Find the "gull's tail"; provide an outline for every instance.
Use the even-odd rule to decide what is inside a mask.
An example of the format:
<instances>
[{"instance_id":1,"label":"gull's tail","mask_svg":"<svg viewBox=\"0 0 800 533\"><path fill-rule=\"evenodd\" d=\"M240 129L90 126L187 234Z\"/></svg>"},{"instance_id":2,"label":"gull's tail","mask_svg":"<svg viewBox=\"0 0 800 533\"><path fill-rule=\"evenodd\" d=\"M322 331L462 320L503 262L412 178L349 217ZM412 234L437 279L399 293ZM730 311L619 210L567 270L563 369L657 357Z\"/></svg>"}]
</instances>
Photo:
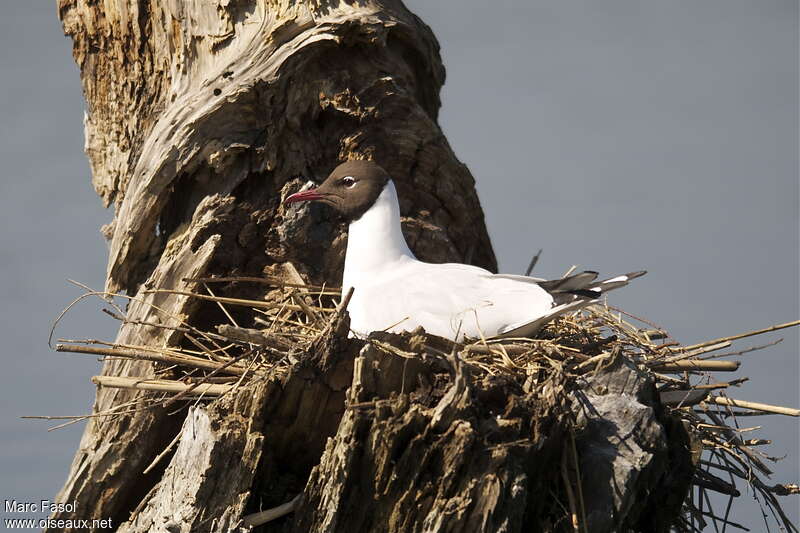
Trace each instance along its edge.
<instances>
[{"instance_id":1,"label":"gull's tail","mask_svg":"<svg viewBox=\"0 0 800 533\"><path fill-rule=\"evenodd\" d=\"M542 327L550 321L561 315L578 310L593 303L599 298L610 291L626 285L632 280L644 275L647 271L636 271L600 281L595 281L598 274L592 271L586 271L558 279L538 282L538 285L545 289L553 298L555 305L549 312L531 321L512 324L501 330L498 336L503 337L531 337L537 334Z\"/></svg>"},{"instance_id":2,"label":"gull's tail","mask_svg":"<svg viewBox=\"0 0 800 533\"><path fill-rule=\"evenodd\" d=\"M570 303L578 299L590 300L597 299L607 292L626 285L632 280L645 275L646 271L632 272L601 281L595 281L598 274L593 271L586 271L556 280L540 282L539 285L551 294L557 304Z\"/></svg>"}]
</instances>

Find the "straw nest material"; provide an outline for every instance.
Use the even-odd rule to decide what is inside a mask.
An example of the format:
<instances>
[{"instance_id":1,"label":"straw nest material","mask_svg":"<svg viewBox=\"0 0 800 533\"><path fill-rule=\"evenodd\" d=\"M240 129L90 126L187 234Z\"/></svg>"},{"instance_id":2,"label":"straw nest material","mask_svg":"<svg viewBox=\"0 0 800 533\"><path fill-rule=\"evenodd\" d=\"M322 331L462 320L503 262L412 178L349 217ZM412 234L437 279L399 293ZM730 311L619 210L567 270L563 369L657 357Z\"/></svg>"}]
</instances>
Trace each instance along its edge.
<instances>
[{"instance_id":1,"label":"straw nest material","mask_svg":"<svg viewBox=\"0 0 800 533\"><path fill-rule=\"evenodd\" d=\"M735 502L741 493L738 487L748 487L762 506L787 531L797 531L782 509L778 497L800 493L797 485L767 483L766 478L771 472L766 463L772 459L760 451L760 446L772 442L765 435L755 436L757 428L746 422L751 416L773 414L800 416L798 409L737 400L729 394L749 378L726 378L741 365L732 358L776 343L732 349L734 341L797 325L797 321L687 346L675 342L665 330L613 307L600 303L551 323L537 338L476 339L460 345L416 331L402 336L373 334L365 343L404 357L460 361L476 380L494 376L527 390L558 380L569 383L596 372L614 358L623 357L652 379L666 413L681 423L691 436L694 486L683 503L681 516L671 527L677 531L699 531L708 525L745 529L735 522ZM229 322L202 329L179 321L172 328L187 334L193 340L180 347L164 348L118 344L96 340L59 341L57 351L89 354L110 358L130 358L158 362L158 377L95 376L92 381L100 386L153 391L146 396L150 405L161 405L179 400L213 401L252 381L284 376L343 313L347 298L340 304L339 290L305 285L296 276L293 280L237 277L188 280L195 287L194 292L159 291L187 296L217 305ZM264 300L240 299L214 296L221 288L240 285L263 286ZM568 488L570 502L564 504L564 514L580 521L579 487ZM229 311L246 311L254 318L248 328L239 327ZM717 492L729 499L723 512L712 508L708 493ZM103 310L124 322L123 310ZM74 417L68 424L85 417Z\"/></svg>"}]
</instances>

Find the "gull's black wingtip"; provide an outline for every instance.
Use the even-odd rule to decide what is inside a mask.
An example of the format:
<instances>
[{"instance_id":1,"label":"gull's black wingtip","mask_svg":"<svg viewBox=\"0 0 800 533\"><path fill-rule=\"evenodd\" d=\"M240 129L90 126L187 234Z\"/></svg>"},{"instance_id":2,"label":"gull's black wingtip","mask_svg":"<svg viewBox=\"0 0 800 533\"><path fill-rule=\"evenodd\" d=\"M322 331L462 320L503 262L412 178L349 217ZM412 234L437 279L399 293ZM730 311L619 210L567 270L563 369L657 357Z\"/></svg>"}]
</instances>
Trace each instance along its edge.
<instances>
[{"instance_id":1,"label":"gull's black wingtip","mask_svg":"<svg viewBox=\"0 0 800 533\"><path fill-rule=\"evenodd\" d=\"M648 273L647 272L646 270L641 271L632 272L627 274L626 275L629 281L643 276Z\"/></svg>"}]
</instances>

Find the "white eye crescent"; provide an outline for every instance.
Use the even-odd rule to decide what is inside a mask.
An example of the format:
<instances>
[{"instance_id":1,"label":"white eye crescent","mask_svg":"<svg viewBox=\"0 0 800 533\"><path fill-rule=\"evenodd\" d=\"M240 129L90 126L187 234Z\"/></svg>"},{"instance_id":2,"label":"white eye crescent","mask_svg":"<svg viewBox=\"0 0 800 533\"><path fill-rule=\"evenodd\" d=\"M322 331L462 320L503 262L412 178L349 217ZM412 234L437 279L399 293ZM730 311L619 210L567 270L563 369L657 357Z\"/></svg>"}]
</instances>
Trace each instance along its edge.
<instances>
[{"instance_id":1,"label":"white eye crescent","mask_svg":"<svg viewBox=\"0 0 800 533\"><path fill-rule=\"evenodd\" d=\"M347 188L352 188L356 183L356 179L351 176L344 176L341 181Z\"/></svg>"}]
</instances>

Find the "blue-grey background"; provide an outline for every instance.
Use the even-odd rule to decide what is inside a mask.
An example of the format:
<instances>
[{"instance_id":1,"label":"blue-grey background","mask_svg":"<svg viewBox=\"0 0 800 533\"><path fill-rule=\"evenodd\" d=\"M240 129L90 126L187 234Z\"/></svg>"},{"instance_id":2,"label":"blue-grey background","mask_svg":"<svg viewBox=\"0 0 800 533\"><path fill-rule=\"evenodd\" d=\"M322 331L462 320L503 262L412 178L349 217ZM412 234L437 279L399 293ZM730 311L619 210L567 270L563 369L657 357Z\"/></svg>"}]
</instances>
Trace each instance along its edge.
<instances>
[{"instance_id":1,"label":"blue-grey background","mask_svg":"<svg viewBox=\"0 0 800 533\"><path fill-rule=\"evenodd\" d=\"M656 322L686 344L797 319L799 266L798 151L798 2L785 0L571 1L510 1L500 2L407 0L407 5L432 27L440 41L448 73L440 121L454 149L473 172L502 271L523 272L533 251L544 248L536 274L556 277L573 264L611 274L644 268L651 273L613 296L611 303ZM64 282L67 277L102 287L107 249L97 228L111 219L93 192L83 147L83 100L69 40L62 36L53 1L5 3L0 23L0 298L0 335L3 357L0 390L0 499L35 500L53 497L63 481L83 425L47 433L49 422L19 420L19 415L89 412L95 388L87 380L100 366L90 357L52 353L45 345L50 324L61 308L80 292ZM797 329L738 344L742 346L782 337L786 340L776 347L744 356L741 372L752 380L730 394L737 398L799 407ZM777 443L764 451L787 458L775 466L775 481L798 482L798 420L784 417L748 418ZM88 302L71 313L58 332L59 336L113 338L115 323ZM759 531L766 530L756 504L746 503L733 518ZM784 500L796 522L800 517L796 498Z\"/></svg>"}]
</instances>

